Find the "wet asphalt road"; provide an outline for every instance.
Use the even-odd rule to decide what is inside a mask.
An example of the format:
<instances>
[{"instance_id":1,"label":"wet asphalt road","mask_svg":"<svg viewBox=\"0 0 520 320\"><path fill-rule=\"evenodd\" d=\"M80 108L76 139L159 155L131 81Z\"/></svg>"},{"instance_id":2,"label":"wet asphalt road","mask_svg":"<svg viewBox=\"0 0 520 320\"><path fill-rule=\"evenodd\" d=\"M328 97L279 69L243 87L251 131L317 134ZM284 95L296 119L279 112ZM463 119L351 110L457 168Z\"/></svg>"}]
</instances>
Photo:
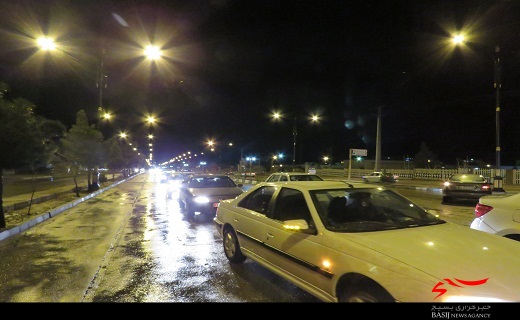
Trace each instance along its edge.
<instances>
[{"instance_id":1,"label":"wet asphalt road","mask_svg":"<svg viewBox=\"0 0 520 320\"><path fill-rule=\"evenodd\" d=\"M186 221L180 212L175 196L167 200L163 184L157 183L149 174L141 174L17 235L11 237L0 242L0 302L319 302L317 299L249 260L240 265L231 265L223 254L222 241L212 221ZM441 205L441 195L400 188L398 191L424 206L437 210L442 218L468 226L472 219L474 203L463 203L455 205Z\"/></svg>"}]
</instances>

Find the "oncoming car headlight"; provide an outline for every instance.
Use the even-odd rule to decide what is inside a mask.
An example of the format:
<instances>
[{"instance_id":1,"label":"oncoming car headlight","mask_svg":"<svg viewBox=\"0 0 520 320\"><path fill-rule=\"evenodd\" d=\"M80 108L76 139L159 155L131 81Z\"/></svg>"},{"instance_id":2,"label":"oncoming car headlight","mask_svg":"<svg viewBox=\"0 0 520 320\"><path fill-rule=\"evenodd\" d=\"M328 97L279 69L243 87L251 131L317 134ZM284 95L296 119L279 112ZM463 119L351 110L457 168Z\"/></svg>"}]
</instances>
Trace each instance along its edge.
<instances>
[{"instance_id":1,"label":"oncoming car headlight","mask_svg":"<svg viewBox=\"0 0 520 320\"><path fill-rule=\"evenodd\" d=\"M204 196L198 196L194 198L194 202L197 203L199 203L204 204L202 203L207 203L209 202L209 198Z\"/></svg>"}]
</instances>

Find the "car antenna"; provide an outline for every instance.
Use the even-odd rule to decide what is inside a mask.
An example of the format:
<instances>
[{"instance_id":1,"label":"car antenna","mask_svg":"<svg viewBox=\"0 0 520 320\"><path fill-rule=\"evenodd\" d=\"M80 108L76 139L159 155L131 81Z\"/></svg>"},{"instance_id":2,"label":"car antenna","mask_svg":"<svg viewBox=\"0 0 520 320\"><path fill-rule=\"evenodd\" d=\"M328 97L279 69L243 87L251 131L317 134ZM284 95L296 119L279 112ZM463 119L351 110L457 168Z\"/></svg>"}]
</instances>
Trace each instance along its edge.
<instances>
[{"instance_id":1,"label":"car antenna","mask_svg":"<svg viewBox=\"0 0 520 320\"><path fill-rule=\"evenodd\" d=\"M342 180L340 181L348 185L350 189L351 188L354 188L354 184L353 186L351 183L346 180Z\"/></svg>"}]
</instances>

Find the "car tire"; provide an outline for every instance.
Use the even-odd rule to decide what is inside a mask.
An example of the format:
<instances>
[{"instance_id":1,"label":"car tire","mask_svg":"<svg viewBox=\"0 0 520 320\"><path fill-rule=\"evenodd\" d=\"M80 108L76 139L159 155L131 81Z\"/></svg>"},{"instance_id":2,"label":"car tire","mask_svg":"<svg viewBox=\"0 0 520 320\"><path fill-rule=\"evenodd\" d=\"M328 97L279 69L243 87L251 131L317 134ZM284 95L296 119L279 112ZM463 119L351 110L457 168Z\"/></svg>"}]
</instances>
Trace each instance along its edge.
<instances>
[{"instance_id":1,"label":"car tire","mask_svg":"<svg viewBox=\"0 0 520 320\"><path fill-rule=\"evenodd\" d=\"M442 203L444 204L448 204L452 201L450 197L447 196L443 196L442 199Z\"/></svg>"},{"instance_id":2,"label":"car tire","mask_svg":"<svg viewBox=\"0 0 520 320\"><path fill-rule=\"evenodd\" d=\"M184 212L185 210L185 206L183 201L179 198L178 201L179 207L181 212Z\"/></svg>"},{"instance_id":3,"label":"car tire","mask_svg":"<svg viewBox=\"0 0 520 320\"><path fill-rule=\"evenodd\" d=\"M246 257L242 254L236 233L232 228L226 228L223 232L223 246L224 252L228 260L233 263L241 263L245 261Z\"/></svg>"},{"instance_id":4,"label":"car tire","mask_svg":"<svg viewBox=\"0 0 520 320\"><path fill-rule=\"evenodd\" d=\"M188 203L186 203L185 208L185 216L187 220L193 220L195 215L195 213L192 208L192 206Z\"/></svg>"},{"instance_id":5,"label":"car tire","mask_svg":"<svg viewBox=\"0 0 520 320\"><path fill-rule=\"evenodd\" d=\"M365 284L360 286L356 286L348 289L341 292L338 298L339 302L356 303L354 302L363 303L368 303L391 302L395 302L395 301L388 292L379 286L372 284Z\"/></svg>"}]
</instances>

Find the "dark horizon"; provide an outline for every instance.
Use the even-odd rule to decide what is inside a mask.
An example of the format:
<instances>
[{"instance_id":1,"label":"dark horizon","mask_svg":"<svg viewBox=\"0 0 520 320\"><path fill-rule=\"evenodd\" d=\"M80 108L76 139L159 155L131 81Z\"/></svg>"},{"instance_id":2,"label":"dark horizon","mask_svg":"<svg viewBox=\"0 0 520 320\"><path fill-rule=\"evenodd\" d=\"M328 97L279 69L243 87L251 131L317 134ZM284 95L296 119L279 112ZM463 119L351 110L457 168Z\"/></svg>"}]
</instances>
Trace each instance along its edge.
<instances>
[{"instance_id":1,"label":"dark horizon","mask_svg":"<svg viewBox=\"0 0 520 320\"><path fill-rule=\"evenodd\" d=\"M203 150L206 139L215 139L220 155L248 155L265 158L283 151L289 164L292 158L294 121L297 117L297 162L320 162L324 155L336 162L348 159L348 148L368 149L368 159L375 159L377 108L382 107L382 159L413 157L423 143L446 164L455 164L457 159L474 158L495 165L495 130L494 47L501 45L502 77L500 122L501 166L514 166L520 159L520 149L515 146L520 133L520 58L518 45L520 34L520 3L509 1L374 1L352 2L330 0L325 4L314 1L189 1L89 1L87 5L70 1L0 1L3 8L0 38L6 45L0 51L0 80L10 85L13 97L23 97L35 103L37 114L72 125L79 110L85 110L91 123L97 122L99 93L96 80L102 48L106 52L103 59L109 85L103 91L103 108L115 113L117 118L109 125L100 123L100 128L108 137L124 127L142 138L149 130L141 118L151 112L159 117L159 124L152 129L155 135L154 160L162 163L184 152ZM60 33L59 39L70 49L65 57L38 56L27 40L39 29ZM143 39L162 43L162 48L168 55L165 63L150 66L128 53ZM465 48L450 48L446 45L452 31L469 27L475 36ZM269 116L273 110L281 110L287 115L283 121L275 123ZM310 124L305 117L316 112L322 116L319 124ZM233 151L226 146L233 141ZM23 29L30 24L33 30Z\"/></svg>"}]
</instances>

